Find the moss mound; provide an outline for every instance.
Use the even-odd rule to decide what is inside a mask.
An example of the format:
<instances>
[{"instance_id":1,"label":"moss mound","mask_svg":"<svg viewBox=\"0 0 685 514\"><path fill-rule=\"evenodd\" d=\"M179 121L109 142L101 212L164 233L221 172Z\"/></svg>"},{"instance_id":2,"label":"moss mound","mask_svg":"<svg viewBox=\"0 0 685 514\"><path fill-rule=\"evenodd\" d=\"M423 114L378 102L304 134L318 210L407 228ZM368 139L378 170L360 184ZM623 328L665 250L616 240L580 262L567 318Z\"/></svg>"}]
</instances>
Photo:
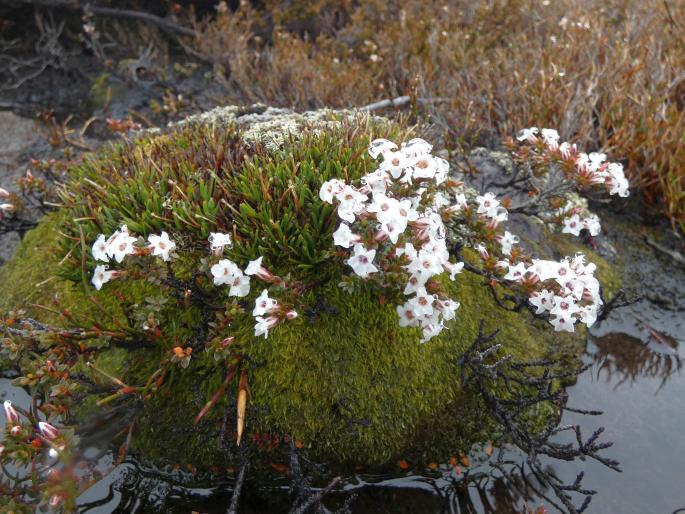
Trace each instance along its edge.
<instances>
[{"instance_id":1,"label":"moss mound","mask_svg":"<svg viewBox=\"0 0 685 514\"><path fill-rule=\"evenodd\" d=\"M174 366L164 373L156 393L145 398L145 415L134 431L133 448L158 461L225 465L226 441L234 429L236 379L197 426L192 419L220 387L227 372L226 361L203 349L226 336L236 337L232 349L242 356L252 392L246 430L256 440L267 434L289 434L305 444L314 454L343 461L380 463L429 440L437 458L468 447L495 429L461 388L456 359L474 339L482 318L488 328L500 328L507 352L525 360L552 354L572 338L553 336L546 323L498 308L479 276L464 274L444 286L447 293L462 303L455 321L438 337L422 346L417 329L400 329L393 304L361 284L352 296L337 286L345 269L331 249L331 236L338 222L332 207L318 200L319 185L334 176L353 181L374 168L365 148L374 137L403 138L398 126L371 122L366 118L352 122L339 120L327 130L305 129L276 150L243 138L239 126L185 125L166 134L149 134L91 156L72 172L72 181L63 188L64 209L47 217L25 238L13 261L0 271L4 291L0 308L26 308L31 316L48 323L124 325L143 342L148 335L139 327L152 318L163 331L144 345L134 337L123 343L100 333L84 343L89 357L98 367L132 385L143 385L176 345L194 349L188 369ZM225 288L213 288L208 271L207 237L211 231L231 232L236 243L227 255L242 266L261 254L272 271L291 274L307 285L300 299L304 306L298 319L275 328L266 340L253 337L253 318L245 308L259 292L257 285L243 304L228 297ZM142 266L134 256L127 265L128 278L113 281L97 293L88 283L94 264L88 248L99 233L110 234L123 223L141 237L166 229L178 243L180 257L152 278L134 280ZM57 298L58 308L48 311L33 304L49 305ZM84 374L103 382L79 361ZM95 395L82 404L93 408Z\"/></svg>"}]
</instances>

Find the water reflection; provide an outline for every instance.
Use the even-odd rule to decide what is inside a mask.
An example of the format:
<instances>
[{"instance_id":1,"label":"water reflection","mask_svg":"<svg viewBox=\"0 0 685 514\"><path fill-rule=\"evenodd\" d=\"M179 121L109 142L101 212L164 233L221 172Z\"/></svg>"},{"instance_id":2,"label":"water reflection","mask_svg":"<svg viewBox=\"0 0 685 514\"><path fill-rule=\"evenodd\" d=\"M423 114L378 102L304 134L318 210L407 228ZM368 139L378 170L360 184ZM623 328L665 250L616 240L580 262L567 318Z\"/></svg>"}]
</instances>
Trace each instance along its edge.
<instances>
[{"instance_id":1,"label":"water reflection","mask_svg":"<svg viewBox=\"0 0 685 514\"><path fill-rule=\"evenodd\" d=\"M483 513L516 514L533 511L544 503L547 507L554 504L543 485L526 466L524 455L513 449L507 451L508 460L505 465L494 469L486 461L458 474L448 465L443 466L440 472L429 472L425 474L383 475L356 474L347 477L342 490L330 494L324 503L333 511L353 495L352 511L356 514L377 513L431 513L470 514ZM80 498L80 513L103 514L112 512L141 513L185 513L193 511L211 514L225 512L231 498L233 480L209 480L203 485L197 477L180 471L166 472L129 458L116 471ZM246 514L269 512L287 512L290 505L288 478L282 477L269 482L249 483L241 504L240 512Z\"/></svg>"},{"instance_id":2,"label":"water reflection","mask_svg":"<svg viewBox=\"0 0 685 514\"><path fill-rule=\"evenodd\" d=\"M602 380L613 385L614 390L626 384L633 385L641 378L659 378L660 382L657 392L662 389L670 378L681 371L683 363L678 351L678 342L672 338L664 335L660 341L646 343L642 340L623 333L610 333L601 337L593 338L588 346L587 352L593 359L593 369L598 382Z\"/></svg>"}]
</instances>

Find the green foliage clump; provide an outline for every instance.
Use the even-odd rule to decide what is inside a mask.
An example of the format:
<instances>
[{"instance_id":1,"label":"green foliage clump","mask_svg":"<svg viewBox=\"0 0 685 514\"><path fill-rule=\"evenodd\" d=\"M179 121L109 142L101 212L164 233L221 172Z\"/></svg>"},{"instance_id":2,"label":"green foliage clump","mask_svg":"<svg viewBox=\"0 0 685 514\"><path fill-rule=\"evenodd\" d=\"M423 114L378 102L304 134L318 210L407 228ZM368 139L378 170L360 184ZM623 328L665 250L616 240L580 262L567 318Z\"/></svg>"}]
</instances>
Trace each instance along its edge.
<instances>
[{"instance_id":1,"label":"green foliage clump","mask_svg":"<svg viewBox=\"0 0 685 514\"><path fill-rule=\"evenodd\" d=\"M72 172L72 179L61 192L65 208L50 216L26 237L14 261L0 272L0 278L10 294L0 302L0 308L26 307L35 318L52 323L107 326L112 333L124 332L123 340L104 335L94 337L78 350L104 374L80 367L102 386L112 385L104 376L113 376L134 388L145 409L133 433L133 448L157 460L223 465L225 439L234 437L237 373L197 426L193 420L236 365L248 376L251 392L246 439L261 434L289 434L303 442L315 455L345 461L380 463L427 441L439 459L493 434L495 428L478 399L462 388L457 359L476 337L482 319L488 329L500 328L504 351L522 360L546 357L572 338L552 336L546 323L498 307L482 277L467 273L441 284L447 294L462 303L456 318L441 335L422 346L417 329L399 327L394 304L364 284L357 284L352 295L338 286L345 271L340 258L332 250L332 234L338 223L336 212L317 198L321 183L335 176L353 182L374 168L366 152L370 138L401 139L401 128L364 121L321 132L311 130L290 138L283 147L270 151L258 143L245 143L237 127L186 126L166 134L145 136L90 157ZM235 245L225 253L241 266L262 254L270 270L297 278L298 317L271 330L268 339L255 338L250 306L261 288L254 282L249 297L239 301L227 297L226 288L213 286L208 269L212 261L206 238L213 231L231 232ZM141 238L166 229L177 243L179 257L167 264L159 260L153 274L144 268L152 257L131 256L126 259L126 274L97 292L87 283L95 264L88 249L99 233L110 234L124 223ZM172 348L193 350L187 370L174 363ZM215 351L218 340L235 337L229 348L233 361ZM57 308L47 312L30 304L50 305L57 294ZM126 392L112 400L126 402Z\"/></svg>"},{"instance_id":2,"label":"green foliage clump","mask_svg":"<svg viewBox=\"0 0 685 514\"><path fill-rule=\"evenodd\" d=\"M331 237L337 222L334 207L319 201L318 192L322 183L335 176L354 181L371 170L372 162L366 151L369 140L376 137L397 137L401 131L399 127L368 122L362 127L341 122L339 130L323 132L306 130L275 151L269 151L259 143L251 144L244 141L237 127L216 128L199 125L184 126L166 135L121 144L88 159L73 171L72 180L61 195L75 223L67 225L65 243L71 251L69 258L74 272L68 277L76 281L82 248L72 243L79 240L82 229L86 241L93 242L99 233L110 234L124 224L134 233L144 236L166 229L185 249L206 248L209 232L231 232L236 243L230 258L244 263L261 255L278 270L321 271L329 254Z\"/></svg>"}]
</instances>

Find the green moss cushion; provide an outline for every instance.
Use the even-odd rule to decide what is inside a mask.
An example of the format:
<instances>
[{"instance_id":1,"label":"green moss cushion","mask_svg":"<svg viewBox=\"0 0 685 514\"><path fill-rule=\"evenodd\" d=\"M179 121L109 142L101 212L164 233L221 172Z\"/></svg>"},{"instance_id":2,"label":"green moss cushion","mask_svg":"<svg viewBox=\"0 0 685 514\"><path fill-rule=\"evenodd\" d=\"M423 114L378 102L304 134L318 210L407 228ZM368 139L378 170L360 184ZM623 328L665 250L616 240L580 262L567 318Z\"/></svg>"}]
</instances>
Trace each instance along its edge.
<instances>
[{"instance_id":1,"label":"green moss cushion","mask_svg":"<svg viewBox=\"0 0 685 514\"><path fill-rule=\"evenodd\" d=\"M554 337L546 323L498 308L481 276L465 273L443 284L447 294L462 304L442 335L422 345L418 329L400 328L394 304L361 282L352 295L337 285L347 271L331 250L331 235L337 224L334 210L318 201L318 187L332 176L355 180L372 168L365 149L371 136L398 136L399 128L366 123L291 139L283 148L271 150L243 143L237 128L187 127L167 135L144 137L88 158L82 166L72 171L73 181L65 188L63 209L46 217L36 229L28 233L13 260L0 271L3 292L0 308L25 308L29 315L47 323L88 324L90 319L139 327L152 312L165 336L152 344L118 343L102 336L84 343L98 349L89 355L96 366L131 385L142 385L175 346L193 346L194 352L188 369L173 366L155 394L143 399L144 413L134 431L133 447L153 460L201 465L224 464L226 439L232 445L237 379L197 426L192 420L220 386L228 370L225 363L202 349L212 338L233 336L247 370L251 392L246 429L252 439L268 434L290 434L320 456L349 462L380 463L412 448L429 447L439 459L491 436L495 428L476 399L463 392L456 360L475 338L482 319L488 329L500 328L504 351L525 359L544 357L572 339ZM207 272L207 234L217 230L232 232L236 243L229 256L241 265L261 254L273 271L313 284L304 295L298 318L274 328L267 339L254 337L250 312L236 313L225 327L216 321L240 308L222 289L214 287ZM178 243L180 256L158 281L137 279L134 272L95 291L87 281L95 264L86 250L100 232L109 234L123 223L140 236L166 229ZM205 306L190 302L162 284L172 274L212 296ZM106 408L94 405L105 394L88 396L74 411L80 418ZM108 384L84 366L82 370L100 384ZM255 283L248 301L262 290ZM34 305L53 306L57 297L57 309L50 311Z\"/></svg>"}]
</instances>

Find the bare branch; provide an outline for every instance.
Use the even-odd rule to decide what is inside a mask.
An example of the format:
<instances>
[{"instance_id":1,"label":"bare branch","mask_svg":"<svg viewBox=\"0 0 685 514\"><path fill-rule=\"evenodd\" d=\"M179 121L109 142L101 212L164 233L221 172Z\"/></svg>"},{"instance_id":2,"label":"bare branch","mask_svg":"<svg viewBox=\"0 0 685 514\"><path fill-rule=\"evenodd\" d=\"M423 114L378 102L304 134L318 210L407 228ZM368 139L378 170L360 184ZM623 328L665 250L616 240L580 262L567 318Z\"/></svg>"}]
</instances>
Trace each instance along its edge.
<instances>
[{"instance_id":1,"label":"bare branch","mask_svg":"<svg viewBox=\"0 0 685 514\"><path fill-rule=\"evenodd\" d=\"M581 428L576 425L557 425L563 410L589 415L600 415L600 411L566 407L567 393L557 384L583 372L587 366L569 370L561 364L547 359L524 362L513 362L510 356L499 355L502 346L495 341L498 332L486 334L481 321L478 337L457 361L461 369L463 384L479 393L490 414L503 429L505 436L528 456L526 461L540 483L550 488L569 514L578 514L586 510L595 491L582 488L583 473L579 473L573 483L565 484L539 460L542 455L564 461L592 459L616 471L620 471L618 462L599 453L612 446L612 442L598 442L604 428L596 429L588 439L583 438ZM542 430L535 427L530 415L531 411L542 404L552 404L559 410L559 418L548 419ZM568 431L574 435L575 443L559 443L555 437ZM574 506L572 493L584 495L584 499L580 506ZM495 467L503 468L504 463L501 451Z\"/></svg>"}]
</instances>

